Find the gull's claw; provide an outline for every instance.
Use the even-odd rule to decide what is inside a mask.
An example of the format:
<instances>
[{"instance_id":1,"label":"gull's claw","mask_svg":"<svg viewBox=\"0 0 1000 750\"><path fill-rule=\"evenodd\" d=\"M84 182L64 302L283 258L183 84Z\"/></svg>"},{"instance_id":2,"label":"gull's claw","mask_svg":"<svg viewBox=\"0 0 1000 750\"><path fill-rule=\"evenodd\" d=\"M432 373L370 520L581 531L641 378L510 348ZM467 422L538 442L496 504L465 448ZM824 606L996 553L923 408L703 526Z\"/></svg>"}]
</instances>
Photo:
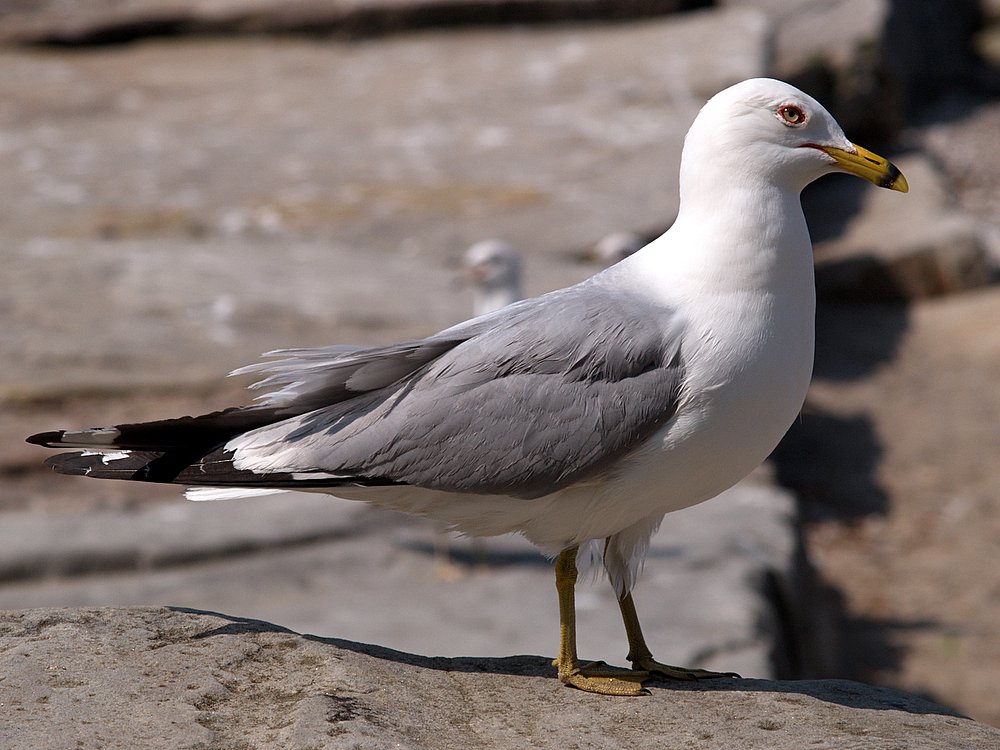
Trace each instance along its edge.
<instances>
[{"instance_id":1,"label":"gull's claw","mask_svg":"<svg viewBox=\"0 0 1000 750\"><path fill-rule=\"evenodd\" d=\"M646 674L648 678L687 681L695 681L711 679L732 678L742 678L739 674L732 672L717 672L701 669L678 667L661 663L649 657L640 657L632 661L633 668L642 674Z\"/></svg>"}]
</instances>

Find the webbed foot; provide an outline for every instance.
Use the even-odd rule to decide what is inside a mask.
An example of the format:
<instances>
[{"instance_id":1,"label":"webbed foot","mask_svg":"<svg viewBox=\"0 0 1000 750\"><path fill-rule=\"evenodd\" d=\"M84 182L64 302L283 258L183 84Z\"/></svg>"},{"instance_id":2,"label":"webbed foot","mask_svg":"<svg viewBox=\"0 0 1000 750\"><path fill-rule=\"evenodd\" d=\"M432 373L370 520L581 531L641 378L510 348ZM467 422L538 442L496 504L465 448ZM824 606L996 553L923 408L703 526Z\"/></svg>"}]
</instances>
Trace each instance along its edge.
<instances>
[{"instance_id":1,"label":"webbed foot","mask_svg":"<svg viewBox=\"0 0 1000 750\"><path fill-rule=\"evenodd\" d=\"M648 655L632 660L633 668L641 674L645 674L650 678L686 681L694 681L710 679L731 678L740 678L739 674L732 672L717 672L700 669L679 667L660 663Z\"/></svg>"},{"instance_id":2,"label":"webbed foot","mask_svg":"<svg viewBox=\"0 0 1000 750\"><path fill-rule=\"evenodd\" d=\"M636 696L650 694L641 684L646 680L650 679L650 675L640 670L610 666L603 662L592 662L581 665L577 662L564 665L557 660L553 663L558 669L558 677L563 683L587 692L617 696Z\"/></svg>"}]
</instances>

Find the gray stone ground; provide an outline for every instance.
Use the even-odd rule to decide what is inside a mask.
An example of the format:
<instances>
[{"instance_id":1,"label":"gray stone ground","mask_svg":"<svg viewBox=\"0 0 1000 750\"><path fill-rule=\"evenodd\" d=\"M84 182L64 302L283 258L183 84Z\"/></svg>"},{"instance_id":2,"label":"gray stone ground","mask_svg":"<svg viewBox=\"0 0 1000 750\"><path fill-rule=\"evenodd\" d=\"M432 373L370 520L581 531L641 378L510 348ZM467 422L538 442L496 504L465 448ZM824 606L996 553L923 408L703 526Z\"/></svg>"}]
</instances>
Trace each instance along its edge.
<instances>
[{"instance_id":1,"label":"gray stone ground","mask_svg":"<svg viewBox=\"0 0 1000 750\"><path fill-rule=\"evenodd\" d=\"M425 524L314 498L208 506L185 505L175 490L55 478L39 469L41 452L20 442L29 432L213 409L246 397L219 375L274 347L348 341L373 343L429 333L468 316L469 295L455 284L454 260L469 243L502 235L526 251L529 294L572 283L596 270L577 261L582 251L613 229L658 233L673 219L680 140L703 98L737 79L774 72L795 77L800 25L819 12L825 32L816 55L838 83L827 91L847 122L867 127L885 102L863 54L878 39L839 31L864 26L873 35L889 10L884 2L798 3L794 14L776 14L773 3L729 2L737 7L620 24L432 31L348 43L298 38L161 39L85 50L0 48L0 315L0 608L173 604L268 620L292 629L426 654L472 657L555 650L555 600L550 567L516 538L486 541L481 565L467 542L453 543L456 564L444 582L433 564L434 532ZM651 641L663 658L765 677L838 673L842 650L827 603L804 566L793 500L764 474L724 498L670 518L659 535L636 598ZM977 101L975 118L954 115L960 100L906 139L921 151L900 160L911 181L911 196L823 185L806 199L820 253L819 284L834 297L872 299L890 279L904 279L903 297L950 292L987 281L997 248L995 106ZM664 729L700 745L763 746L810 713L809 732L845 747L923 747L926 732L941 732L938 748L994 738L970 724L912 708L923 703L843 684L812 686L789 708L786 682L757 692L670 691L733 723L692 734L687 703L656 704ZM226 747L238 697L286 709L292 724L269 719L250 730L255 741L304 747L356 710L318 683L251 686L255 660L230 684L218 675L244 657L207 655L167 638L151 659L191 657L193 697L141 700L161 688L135 677L136 710L153 738L174 730L179 746ZM989 331L962 343L996 308L996 291L986 290L975 303L921 303L915 321L947 338L951 361L968 352L977 393L991 393ZM926 434L907 379L880 360L883 376L868 402L884 406L889 471L920 477L942 452L936 445L905 453L906 437ZM131 633L201 627L157 610L150 614L54 615L54 635L92 630L104 661L89 664L102 675L129 654ZM607 586L580 588L581 642L584 654L621 662L623 639ZM848 372L901 336L881 314L847 312L843 329L825 331ZM978 481L974 502L988 520L990 426L982 425L977 462L948 474L951 500ZM934 547L940 569L977 570L996 546L980 522L963 534L959 554ZM85 713L58 713L79 694L49 691L17 740L34 748L47 720L88 721ZM910 680L913 690L981 684L969 701L985 717L991 693L969 657L954 680ZM975 605L975 632L991 629L990 599L956 580L941 589ZM821 491L853 502L859 494L855 472L879 452L873 447ZM862 401L824 398L844 377L819 371L821 409L847 420ZM559 706L532 720L536 746L565 737ZM378 724L405 746L425 746L410 717ZM950 420L945 389L932 391L936 427ZM898 549L880 569L894 573L919 564ZM849 530L822 549L826 563L855 540ZM456 689L479 706L496 694L461 682ZM94 715L105 717L115 701L102 679ZM73 689L78 675L59 680L67 651L44 679ZM989 420L990 410L970 401L963 420ZM971 433L942 431L964 456ZM406 673L441 690L435 669ZM231 648L268 651L251 634ZM328 670L330 657L307 653L303 662ZM886 701L902 702L903 713L865 708ZM794 486L812 489L824 466ZM942 348L924 334L928 362ZM559 701L572 694L538 680ZM515 731L495 718L485 721L498 733ZM984 655L996 640L983 635L976 643ZM834 577L848 590L854 567ZM910 523L928 529L929 509ZM172 709L185 719L165 730ZM599 740L618 747L629 734Z\"/></svg>"},{"instance_id":2,"label":"gray stone ground","mask_svg":"<svg viewBox=\"0 0 1000 750\"><path fill-rule=\"evenodd\" d=\"M611 699L564 688L552 677L548 659L534 655L500 658L429 658L341 639L316 638L268 623L225 615L164 608L128 609L41 609L0 613L0 662L4 676L0 707L13 721L0 726L0 743L11 750L45 747L158 748L278 747L293 750L312 748L611 748L650 746L680 747L805 748L892 750L960 750L1000 748L1000 730L981 725L925 700L891 690L845 681L798 681L726 680L695 685L655 684L647 697Z\"/></svg>"}]
</instances>

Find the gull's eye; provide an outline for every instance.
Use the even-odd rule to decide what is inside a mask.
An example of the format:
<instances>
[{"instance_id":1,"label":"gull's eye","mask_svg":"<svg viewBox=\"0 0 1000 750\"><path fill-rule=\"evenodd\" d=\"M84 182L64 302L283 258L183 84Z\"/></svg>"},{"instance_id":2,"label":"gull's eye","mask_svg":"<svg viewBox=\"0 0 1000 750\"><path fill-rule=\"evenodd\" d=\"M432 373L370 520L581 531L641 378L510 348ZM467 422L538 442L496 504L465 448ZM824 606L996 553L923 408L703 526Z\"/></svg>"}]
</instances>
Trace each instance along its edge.
<instances>
[{"instance_id":1,"label":"gull's eye","mask_svg":"<svg viewBox=\"0 0 1000 750\"><path fill-rule=\"evenodd\" d=\"M794 127L803 125L807 119L805 112L799 107L795 105L787 104L778 108L777 113L778 117L787 125Z\"/></svg>"}]
</instances>

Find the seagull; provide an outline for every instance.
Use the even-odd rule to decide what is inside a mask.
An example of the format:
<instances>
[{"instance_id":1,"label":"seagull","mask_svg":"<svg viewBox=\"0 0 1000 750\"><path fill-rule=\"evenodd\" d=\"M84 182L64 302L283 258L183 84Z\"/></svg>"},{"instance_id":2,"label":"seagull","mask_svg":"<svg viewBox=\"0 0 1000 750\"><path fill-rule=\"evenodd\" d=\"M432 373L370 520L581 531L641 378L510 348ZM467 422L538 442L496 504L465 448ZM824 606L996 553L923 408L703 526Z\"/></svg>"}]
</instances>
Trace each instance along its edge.
<instances>
[{"instance_id":1,"label":"seagull","mask_svg":"<svg viewBox=\"0 0 1000 750\"><path fill-rule=\"evenodd\" d=\"M462 259L465 273L473 288L474 298L473 304L475 316L493 312L522 299L522 266L520 253L508 242L498 239L486 239L475 243L466 250Z\"/></svg>"},{"instance_id":2,"label":"seagull","mask_svg":"<svg viewBox=\"0 0 1000 750\"><path fill-rule=\"evenodd\" d=\"M737 483L765 459L799 413L812 375L815 299L811 244L799 197L803 187L821 176L840 169L886 188L907 192L907 181L889 161L850 142L834 119L815 99L781 81L754 78L725 89L704 104L686 136L680 164L680 212L669 230L636 253L578 284L521 301L418 340L371 348L345 346L282 350L234 373L259 375L257 403L199 416L33 435L29 443L76 450L46 460L57 473L186 485L207 498L307 489L423 515L474 537L519 532L554 559L561 633L555 672L564 684L604 695L644 695L644 682L661 679L698 680L736 675L670 666L654 659L643 636L631 591L651 538L666 514L705 501ZM627 638L629 668L579 661L576 645L575 593L579 561L600 560L616 592Z\"/></svg>"}]
</instances>

